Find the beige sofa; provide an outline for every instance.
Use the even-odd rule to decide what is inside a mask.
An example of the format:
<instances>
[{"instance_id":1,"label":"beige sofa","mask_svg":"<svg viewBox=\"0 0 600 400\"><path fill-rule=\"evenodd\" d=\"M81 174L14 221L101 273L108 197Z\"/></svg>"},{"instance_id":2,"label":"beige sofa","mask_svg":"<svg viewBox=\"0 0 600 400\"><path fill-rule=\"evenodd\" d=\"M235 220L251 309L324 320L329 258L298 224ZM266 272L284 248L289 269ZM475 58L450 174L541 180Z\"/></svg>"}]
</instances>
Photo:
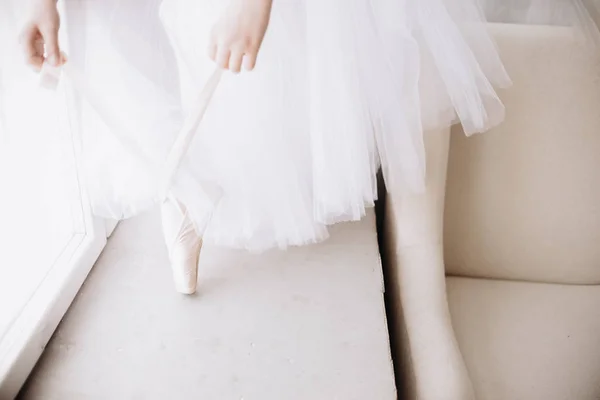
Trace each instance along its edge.
<instances>
[{"instance_id":1,"label":"beige sofa","mask_svg":"<svg viewBox=\"0 0 600 400\"><path fill-rule=\"evenodd\" d=\"M507 107L507 121L495 131L468 139L457 129L452 133L446 194L444 242L448 295L454 329L479 400L600 400L600 60L579 43L568 28L537 26L500 25L494 27L503 58L514 81L514 87L500 93ZM411 381L411 362L402 328L402 316L397 313L392 331L396 343L395 356L400 384ZM399 221L387 221L387 233L391 238ZM387 272L393 274L398 265L387 264ZM407 390L406 399L418 398L418 394ZM389 287L391 298L398 298L395 287ZM388 198L385 203L388 210L393 202Z\"/></svg>"}]
</instances>

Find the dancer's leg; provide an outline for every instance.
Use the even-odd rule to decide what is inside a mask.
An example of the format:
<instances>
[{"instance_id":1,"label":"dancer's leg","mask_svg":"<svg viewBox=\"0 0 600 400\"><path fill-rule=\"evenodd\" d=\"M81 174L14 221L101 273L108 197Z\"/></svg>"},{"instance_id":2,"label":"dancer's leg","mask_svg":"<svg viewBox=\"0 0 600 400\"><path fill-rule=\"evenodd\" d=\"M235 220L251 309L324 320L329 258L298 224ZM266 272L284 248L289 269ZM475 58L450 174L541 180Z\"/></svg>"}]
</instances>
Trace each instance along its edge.
<instances>
[{"instance_id":1,"label":"dancer's leg","mask_svg":"<svg viewBox=\"0 0 600 400\"><path fill-rule=\"evenodd\" d=\"M427 188L424 194L389 197L388 218L394 218L396 225L395 257L397 261L396 280L399 286L400 297L408 339L417 398L425 400L472 400L474 396L471 382L454 334L447 302L443 253L443 219L446 175L449 145L449 132L445 131L427 132L425 138L427 161Z\"/></svg>"}]
</instances>

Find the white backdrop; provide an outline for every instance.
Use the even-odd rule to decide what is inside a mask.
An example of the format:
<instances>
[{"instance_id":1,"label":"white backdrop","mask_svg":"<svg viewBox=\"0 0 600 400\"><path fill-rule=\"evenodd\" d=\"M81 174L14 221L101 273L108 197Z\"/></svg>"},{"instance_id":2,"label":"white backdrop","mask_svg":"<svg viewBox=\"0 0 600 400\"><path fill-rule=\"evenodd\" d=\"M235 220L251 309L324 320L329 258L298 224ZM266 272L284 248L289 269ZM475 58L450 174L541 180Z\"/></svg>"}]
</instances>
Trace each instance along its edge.
<instances>
[{"instance_id":1,"label":"white backdrop","mask_svg":"<svg viewBox=\"0 0 600 400\"><path fill-rule=\"evenodd\" d=\"M26 378L87 275L106 242L105 221L92 217L83 179L78 170L81 127L76 94L66 85L53 92L39 87L37 75L25 65L19 50L18 35L24 0L0 0L0 398L12 398ZM61 41L68 47L64 30Z\"/></svg>"}]
</instances>

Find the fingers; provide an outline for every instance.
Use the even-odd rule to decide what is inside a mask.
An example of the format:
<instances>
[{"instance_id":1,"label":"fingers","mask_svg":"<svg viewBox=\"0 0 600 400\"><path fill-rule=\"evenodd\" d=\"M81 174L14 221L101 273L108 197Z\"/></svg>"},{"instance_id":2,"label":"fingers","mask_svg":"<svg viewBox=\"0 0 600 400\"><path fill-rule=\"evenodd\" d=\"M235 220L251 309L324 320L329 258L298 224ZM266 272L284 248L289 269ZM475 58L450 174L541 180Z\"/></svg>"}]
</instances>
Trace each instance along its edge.
<instances>
[{"instance_id":1,"label":"fingers","mask_svg":"<svg viewBox=\"0 0 600 400\"><path fill-rule=\"evenodd\" d=\"M242 68L247 71L251 71L255 68L257 57L257 52L253 51L244 52L239 50L230 51L225 47L220 47L216 45L211 45L208 52L209 58L215 62L219 67L237 73L241 72Z\"/></svg>"},{"instance_id":2,"label":"fingers","mask_svg":"<svg viewBox=\"0 0 600 400\"><path fill-rule=\"evenodd\" d=\"M43 38L46 47L47 59L50 64L54 66L58 66L61 61L61 54L58 41L58 23L53 22L40 26L40 32Z\"/></svg>"},{"instance_id":3,"label":"fingers","mask_svg":"<svg viewBox=\"0 0 600 400\"><path fill-rule=\"evenodd\" d=\"M44 61L43 52L43 45L40 46L41 35L34 25L28 25L22 32L19 39L24 57L26 63L36 70L40 70Z\"/></svg>"},{"instance_id":4,"label":"fingers","mask_svg":"<svg viewBox=\"0 0 600 400\"><path fill-rule=\"evenodd\" d=\"M217 52L217 54L215 60L214 60L216 64L220 67L224 69L229 69L229 61L231 53L228 49L224 47L220 47Z\"/></svg>"},{"instance_id":5,"label":"fingers","mask_svg":"<svg viewBox=\"0 0 600 400\"><path fill-rule=\"evenodd\" d=\"M230 51L224 46L219 46L213 42L211 42L208 52L210 59L214 61L218 66L224 69L228 69L229 67Z\"/></svg>"},{"instance_id":6,"label":"fingers","mask_svg":"<svg viewBox=\"0 0 600 400\"><path fill-rule=\"evenodd\" d=\"M216 43L212 42L211 42L208 49L208 55L211 60L215 62L216 62L217 55L218 51L218 47Z\"/></svg>"},{"instance_id":7,"label":"fingers","mask_svg":"<svg viewBox=\"0 0 600 400\"><path fill-rule=\"evenodd\" d=\"M244 57L244 53L241 51L236 51L231 54L229 62L229 69L234 73L239 73L241 70L242 64Z\"/></svg>"},{"instance_id":8,"label":"fingers","mask_svg":"<svg viewBox=\"0 0 600 400\"><path fill-rule=\"evenodd\" d=\"M208 50L208 57L212 60L221 68L237 73L241 72L242 68L247 71L251 71L255 68L258 53L257 49L251 48L249 47L245 49L238 46L234 47L225 45L220 45L211 40Z\"/></svg>"},{"instance_id":9,"label":"fingers","mask_svg":"<svg viewBox=\"0 0 600 400\"><path fill-rule=\"evenodd\" d=\"M58 66L64 63L66 59L63 55L60 50L58 39L59 23L58 17L38 23L31 23L24 28L20 36L19 40L26 63L39 72L45 60L54 66Z\"/></svg>"},{"instance_id":10,"label":"fingers","mask_svg":"<svg viewBox=\"0 0 600 400\"><path fill-rule=\"evenodd\" d=\"M251 71L255 68L257 57L257 53L258 52L254 51L249 53L244 58L243 66L246 71Z\"/></svg>"}]
</instances>

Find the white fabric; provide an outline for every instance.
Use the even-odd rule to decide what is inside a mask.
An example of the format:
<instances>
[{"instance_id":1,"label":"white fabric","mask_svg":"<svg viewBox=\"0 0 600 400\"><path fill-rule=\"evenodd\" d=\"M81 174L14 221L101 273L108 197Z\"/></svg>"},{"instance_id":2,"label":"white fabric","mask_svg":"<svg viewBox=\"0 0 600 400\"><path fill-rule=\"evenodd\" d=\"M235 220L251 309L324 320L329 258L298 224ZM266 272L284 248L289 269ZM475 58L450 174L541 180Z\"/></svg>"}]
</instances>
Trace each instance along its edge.
<instances>
[{"instance_id":1,"label":"white fabric","mask_svg":"<svg viewBox=\"0 0 600 400\"><path fill-rule=\"evenodd\" d=\"M424 190L425 164L422 131L461 122L468 134L483 131L503 121L504 109L492 88L510 83L486 29L483 13L475 0L275 0L271 23L254 73L224 76L176 179L172 194L186 207L205 242L254 250L306 244L327 238L327 224L361 218L376 199L376 173L381 166L391 191ZM159 163L164 160L183 121L214 66L205 55L209 30L226 2L218 0L165 0L160 8L160 0L107 0L100 2L67 2L72 42L70 58L110 106L131 138ZM84 162L95 210L99 215L122 218L137 214L157 201L156 175L107 133L111 125L83 102ZM223 194L216 201L213 192Z\"/></svg>"},{"instance_id":2,"label":"white fabric","mask_svg":"<svg viewBox=\"0 0 600 400\"><path fill-rule=\"evenodd\" d=\"M225 196L214 212L205 240L227 245L261 248L318 241L325 237L325 224L359 219L376 198L376 173L381 161L385 175L391 187L400 190L422 190L424 186L425 158L422 136L423 125L450 125L455 119L454 109L471 133L486 129L502 120L503 110L485 73L501 84L507 80L494 48L480 25L468 32L470 40L478 42L487 64L481 65L442 4L434 1L378 2L356 1L302 2L281 0L275 3L269 31L265 40L257 70L251 74L225 77L202 127L203 131L190 153L197 155L198 174L208 171L224 189ZM210 26L219 15L223 2L173 0L163 3L162 16L176 50L182 83L184 107L206 77L211 65L204 55ZM475 21L480 16L474 5L464 2L465 17ZM187 205L198 214L206 211ZM432 79L420 80L420 73Z\"/></svg>"}]
</instances>

